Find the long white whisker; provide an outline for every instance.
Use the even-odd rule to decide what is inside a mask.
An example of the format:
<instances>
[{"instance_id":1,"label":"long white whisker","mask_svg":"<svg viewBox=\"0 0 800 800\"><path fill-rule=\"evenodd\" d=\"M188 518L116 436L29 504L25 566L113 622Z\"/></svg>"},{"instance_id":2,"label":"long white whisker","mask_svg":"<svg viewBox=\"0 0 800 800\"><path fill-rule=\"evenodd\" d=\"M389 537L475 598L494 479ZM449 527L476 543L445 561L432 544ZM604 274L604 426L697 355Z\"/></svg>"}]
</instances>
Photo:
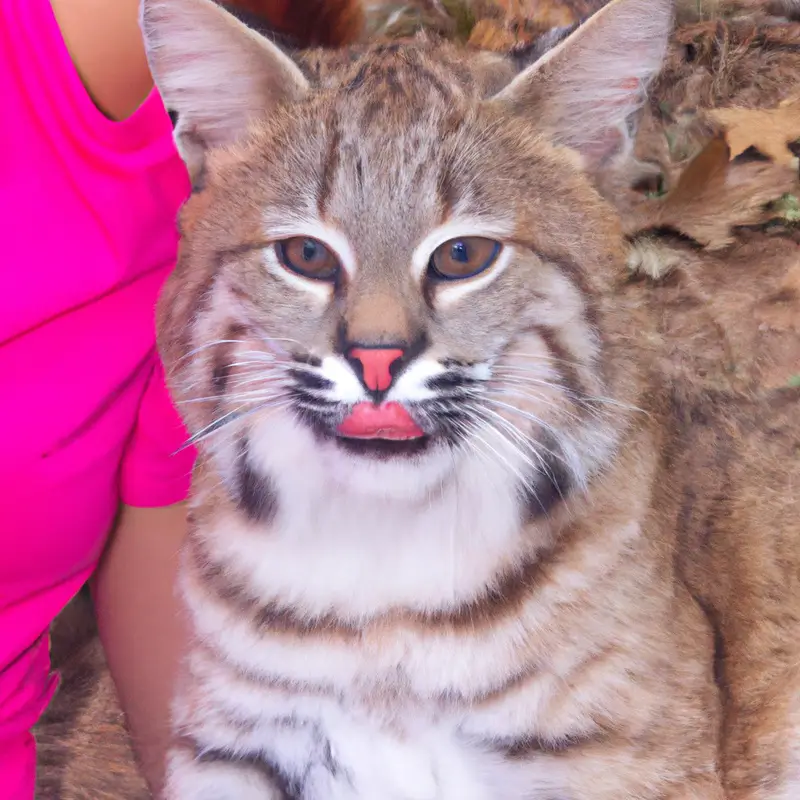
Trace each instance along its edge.
<instances>
[{"instance_id":1,"label":"long white whisker","mask_svg":"<svg viewBox=\"0 0 800 800\"><path fill-rule=\"evenodd\" d=\"M547 463L539 451L532 438L524 436L517 426L492 409L484 408L479 409L481 414L488 414L500 424L518 443L516 447L521 457L525 458L525 450L530 451L533 456L537 461L541 470L547 474L555 484L555 479ZM531 468L535 466L529 457L525 459ZM496 432L500 435L505 437L504 432L496 428ZM551 452L545 446L544 451ZM509 442L513 447L513 443Z\"/></svg>"},{"instance_id":2,"label":"long white whisker","mask_svg":"<svg viewBox=\"0 0 800 800\"><path fill-rule=\"evenodd\" d=\"M527 383L534 385L556 388L583 404L589 404L593 403L617 407L621 409L639 413L648 414L645 410L639 407L621 402L608 397L577 393L559 385L550 383L546 381L531 379L524 379L517 376L511 377L502 377L502 383L505 384L523 385Z\"/></svg>"},{"instance_id":3,"label":"long white whisker","mask_svg":"<svg viewBox=\"0 0 800 800\"><path fill-rule=\"evenodd\" d=\"M238 366L247 367L247 369L243 369L236 373L229 381L229 386L237 386L239 381L246 379L272 379L271 375L282 375L282 365L271 365L260 362L236 362L227 366L231 367ZM181 383L182 390L184 394L200 384L207 386L207 377L203 379L199 379Z\"/></svg>"},{"instance_id":4,"label":"long white whisker","mask_svg":"<svg viewBox=\"0 0 800 800\"><path fill-rule=\"evenodd\" d=\"M531 413L518 408L510 404L489 397L485 397L485 401L506 409L523 417L529 420L548 432L552 434L555 439L568 442L571 447L577 452L579 451L576 441L565 431L556 429L551 424ZM565 465L569 466L569 461L561 454L548 448L540 442L539 446L554 457L562 461Z\"/></svg>"},{"instance_id":5,"label":"long white whisker","mask_svg":"<svg viewBox=\"0 0 800 800\"><path fill-rule=\"evenodd\" d=\"M181 356L177 361L176 365L193 356L209 348L226 344L240 344L243 340L219 339L202 344Z\"/></svg>"},{"instance_id":6,"label":"long white whisker","mask_svg":"<svg viewBox=\"0 0 800 800\"><path fill-rule=\"evenodd\" d=\"M465 422L455 422L457 428L464 436L458 446L465 447L479 458L485 463L491 466L492 464L491 458L483 451L478 448L475 441L470 437L477 426L473 421L468 424Z\"/></svg>"},{"instance_id":7,"label":"long white whisker","mask_svg":"<svg viewBox=\"0 0 800 800\"><path fill-rule=\"evenodd\" d=\"M285 407L286 403L282 404L276 404L263 410L263 419L267 419ZM244 452L236 452L233 456L233 464L244 456ZM224 478L219 478L212 488L217 488L224 485ZM215 445L211 444L212 448Z\"/></svg>"},{"instance_id":8,"label":"long white whisker","mask_svg":"<svg viewBox=\"0 0 800 800\"><path fill-rule=\"evenodd\" d=\"M503 428L513 435L523 448L531 453L538 463L540 471L544 473L551 481L553 485L558 486L558 482L555 477L550 466L540 452L540 448L546 453L560 460L569 466L567 462L559 452L554 451L531 438L523 436L518 427L494 410L484 407L479 410L483 414L489 414L501 424ZM531 469L535 468L534 463L528 458L527 460ZM504 436L503 431L497 429L498 435ZM520 457L524 457L524 452L520 452Z\"/></svg>"},{"instance_id":9,"label":"long white whisker","mask_svg":"<svg viewBox=\"0 0 800 800\"><path fill-rule=\"evenodd\" d=\"M586 364L576 360L560 358L544 354L511 351L502 353L502 357L524 358L546 362L567 364L573 366L587 366ZM504 366L512 366L514 365L497 364Z\"/></svg>"},{"instance_id":10,"label":"long white whisker","mask_svg":"<svg viewBox=\"0 0 800 800\"><path fill-rule=\"evenodd\" d=\"M284 337L276 337L266 336L262 334L259 337L260 340L267 342L284 342L293 343L298 345L305 350L305 346L298 340L292 338Z\"/></svg>"},{"instance_id":11,"label":"long white whisker","mask_svg":"<svg viewBox=\"0 0 800 800\"><path fill-rule=\"evenodd\" d=\"M275 408L282 405L286 405L290 402L287 400L277 403L273 402L265 402L246 410L244 404L214 420L191 436L182 446L178 451L185 449L202 441L209 436L218 432L233 422L242 419L267 408Z\"/></svg>"},{"instance_id":12,"label":"long white whisker","mask_svg":"<svg viewBox=\"0 0 800 800\"><path fill-rule=\"evenodd\" d=\"M226 365L230 368L235 367L254 366L258 365L264 367L265 365L277 366L274 362L277 360L267 354L266 353L264 358L251 358L256 354L254 353L247 354L243 353L239 356L249 355L252 357L248 360L240 361L233 361Z\"/></svg>"},{"instance_id":13,"label":"long white whisker","mask_svg":"<svg viewBox=\"0 0 800 800\"><path fill-rule=\"evenodd\" d=\"M540 395L522 391L513 391L506 389L501 389L497 390L493 390L487 393L488 396L498 396L523 398L534 402L540 405L555 409L558 414L577 423L581 423L584 421L581 417L562 405L551 401Z\"/></svg>"},{"instance_id":14,"label":"long white whisker","mask_svg":"<svg viewBox=\"0 0 800 800\"><path fill-rule=\"evenodd\" d=\"M273 368L268 369L250 370L238 374L231 379L228 384L229 386L238 387L258 382L269 382L273 384L277 384L286 385L282 378L286 376Z\"/></svg>"},{"instance_id":15,"label":"long white whisker","mask_svg":"<svg viewBox=\"0 0 800 800\"><path fill-rule=\"evenodd\" d=\"M466 430L471 442L478 441L486 447L489 447L494 455L499 457L500 462L507 465L515 473L522 484L538 498L535 489L531 484L530 478L522 475L509 464L508 460L499 455L496 450L489 445L477 432L478 426L473 423L471 430ZM486 419L482 418L483 422L509 446L517 452L533 470L533 465L507 438ZM474 452L480 456L481 452L475 447ZM480 411L477 409L471 409L474 411ZM480 409L481 412L487 409Z\"/></svg>"},{"instance_id":16,"label":"long white whisker","mask_svg":"<svg viewBox=\"0 0 800 800\"><path fill-rule=\"evenodd\" d=\"M606 396L599 396L576 392L560 385L549 382L541 377L521 377L525 375L541 375L541 371L537 368L533 369L524 366L510 365L499 365L491 369L493 377L503 376L503 382L510 382L514 379L521 381L528 381L533 384L556 387L578 400L593 403L603 404L618 407L622 409L647 414L645 410L636 406L624 403ZM507 372L522 373L522 375L517 374L507 374Z\"/></svg>"},{"instance_id":17,"label":"long white whisker","mask_svg":"<svg viewBox=\"0 0 800 800\"><path fill-rule=\"evenodd\" d=\"M262 392L257 391L218 395L195 398L188 398L183 400L177 401L177 405L193 404L207 402L223 400L234 403L249 403L284 396L287 392L282 391Z\"/></svg>"},{"instance_id":18,"label":"long white whisker","mask_svg":"<svg viewBox=\"0 0 800 800\"><path fill-rule=\"evenodd\" d=\"M518 477L521 482L525 483L527 479L525 477L516 466L512 464L508 458L502 454L485 439L478 431L478 426L474 426L471 435L474 439L480 442L489 450L493 453L499 462L503 464ZM502 441L511 447L519 455L518 450L506 438L500 435ZM496 433L498 432L493 428L491 428Z\"/></svg>"}]
</instances>

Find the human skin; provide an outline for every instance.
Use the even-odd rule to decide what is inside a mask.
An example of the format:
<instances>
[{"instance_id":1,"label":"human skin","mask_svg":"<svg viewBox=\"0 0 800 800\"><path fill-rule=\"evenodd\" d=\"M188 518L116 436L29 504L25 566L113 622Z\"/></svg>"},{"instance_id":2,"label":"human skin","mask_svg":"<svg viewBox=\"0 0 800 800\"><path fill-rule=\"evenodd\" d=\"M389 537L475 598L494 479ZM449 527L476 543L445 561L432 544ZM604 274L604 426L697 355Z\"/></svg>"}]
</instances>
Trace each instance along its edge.
<instances>
[{"instance_id":1,"label":"human skin","mask_svg":"<svg viewBox=\"0 0 800 800\"><path fill-rule=\"evenodd\" d=\"M95 104L109 117L117 121L132 114L146 97L153 84L145 56L144 46L138 23L139 0L51 0L51 4L74 64Z\"/></svg>"},{"instance_id":2,"label":"human skin","mask_svg":"<svg viewBox=\"0 0 800 800\"><path fill-rule=\"evenodd\" d=\"M186 531L185 505L181 503L163 508L147 508L123 507L96 575L94 593L99 630L109 666L126 716L145 777L154 793L161 785L164 772L164 757L170 734L170 706L176 670L187 639L182 611L173 588L179 551Z\"/></svg>"}]
</instances>

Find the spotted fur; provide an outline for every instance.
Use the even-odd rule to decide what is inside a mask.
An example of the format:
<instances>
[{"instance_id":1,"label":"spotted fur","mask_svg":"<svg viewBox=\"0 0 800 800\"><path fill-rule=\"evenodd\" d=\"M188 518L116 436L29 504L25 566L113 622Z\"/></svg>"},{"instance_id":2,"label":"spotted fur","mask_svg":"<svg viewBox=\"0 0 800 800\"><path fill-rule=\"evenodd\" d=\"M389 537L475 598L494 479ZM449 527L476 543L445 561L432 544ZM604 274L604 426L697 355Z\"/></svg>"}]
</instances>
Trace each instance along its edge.
<instances>
[{"instance_id":1,"label":"spotted fur","mask_svg":"<svg viewBox=\"0 0 800 800\"><path fill-rule=\"evenodd\" d=\"M154 75L169 106L178 110L177 138L197 187L181 216L180 260L159 306L159 343L174 394L199 450L181 584L196 632L176 706L166 799L428 800L787 800L800 792L800 569L798 563L797 451L753 424L753 398L677 390L646 344L656 327L647 306L620 289L626 254L619 220L594 183L630 161L633 121L665 51L672 11L668 0L616 0L532 65L425 39L291 59L204 0L144 0L144 28ZM353 405L370 398L346 354L352 346L403 346L405 355L384 398L404 404L426 436L413 447L346 443L335 432ZM450 238L470 234L497 239L504 247L491 271L462 283L436 283L427 269L432 250ZM339 255L341 276L330 284L311 282L282 268L272 244L289 236L313 236ZM759 420L792 436L799 391L789 389L759 399Z\"/></svg>"}]
</instances>

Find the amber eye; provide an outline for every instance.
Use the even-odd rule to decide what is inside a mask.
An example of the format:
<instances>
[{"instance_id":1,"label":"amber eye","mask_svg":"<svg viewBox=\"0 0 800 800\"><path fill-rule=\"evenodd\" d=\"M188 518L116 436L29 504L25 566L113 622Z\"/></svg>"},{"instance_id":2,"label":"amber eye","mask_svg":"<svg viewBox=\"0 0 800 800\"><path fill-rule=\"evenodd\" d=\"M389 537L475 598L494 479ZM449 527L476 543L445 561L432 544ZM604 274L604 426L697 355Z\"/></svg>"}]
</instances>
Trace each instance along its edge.
<instances>
[{"instance_id":1,"label":"amber eye","mask_svg":"<svg viewBox=\"0 0 800 800\"><path fill-rule=\"evenodd\" d=\"M338 259L324 244L314 238L296 237L280 241L275 243L275 250L279 260L289 270L305 277L317 280L333 280L336 276L340 267Z\"/></svg>"},{"instance_id":2,"label":"amber eye","mask_svg":"<svg viewBox=\"0 0 800 800\"><path fill-rule=\"evenodd\" d=\"M429 269L433 277L442 280L456 280L468 278L480 273L489 267L496 259L501 249L500 243L490 239L479 237L466 237L450 240L442 244L433 252L429 264Z\"/></svg>"}]
</instances>

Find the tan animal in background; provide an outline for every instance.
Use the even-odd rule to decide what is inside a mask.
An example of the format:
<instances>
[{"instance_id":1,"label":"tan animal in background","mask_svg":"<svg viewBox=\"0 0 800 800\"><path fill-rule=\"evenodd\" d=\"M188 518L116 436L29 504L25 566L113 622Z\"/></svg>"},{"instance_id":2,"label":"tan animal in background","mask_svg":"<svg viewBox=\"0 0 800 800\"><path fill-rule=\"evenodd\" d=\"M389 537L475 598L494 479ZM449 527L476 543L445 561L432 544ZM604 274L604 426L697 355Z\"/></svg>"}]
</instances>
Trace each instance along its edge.
<instances>
[{"instance_id":1,"label":"tan animal in background","mask_svg":"<svg viewBox=\"0 0 800 800\"><path fill-rule=\"evenodd\" d=\"M196 186L183 214L181 258L160 305L160 345L176 399L200 449L182 585L197 634L176 706L176 742L170 758L167 798L348 798L713 800L787 800L800 793L800 562L796 457L763 435L791 423L799 392L787 389L762 400L757 423L745 397L676 391L647 346L650 310L617 290L626 255L618 217L592 186L631 155L630 123L665 52L673 12L667 0L615 0L539 61L516 74L509 59L428 42L370 47L348 59L313 54L294 62L204 0L145 1L144 26L154 75L167 104L179 112L179 141Z\"/></svg>"},{"instance_id":2,"label":"tan animal in background","mask_svg":"<svg viewBox=\"0 0 800 800\"><path fill-rule=\"evenodd\" d=\"M196 1L174 0L161 8L164 58L205 41L210 80L175 82L183 66L204 67L198 58L153 63L163 93L198 116L183 116L197 191L183 214L183 258L162 306L164 351L182 410L202 442L185 585L202 637L190 661L171 797L405 798L619 798L781 800L800 796L798 692L800 391L786 382L800 358L800 257L791 238L736 228L757 221L728 188L674 221L680 230L649 230L653 200L621 191L642 164L659 162L671 189L681 170L660 147L694 102L705 108L755 98L768 105L792 94L792 28L685 24L673 37L632 152L619 121L635 111L667 35L668 3L621 0L508 87L540 45L508 57L463 51L431 42L298 56L302 79L281 56ZM62 798L140 797L131 761L109 771L125 745L105 673L73 730ZM407 331L424 333L424 348L393 363L345 351L347 328L354 323L384 351ZM744 175L784 192L787 176L768 164L730 162L731 187ZM699 222L736 242L717 252L674 234ZM68 665L68 690L86 695L81 669L102 663L92 643ZM462 246L497 259L465 279ZM337 273L312 282L290 270L311 264ZM231 126L262 106L266 113L246 136ZM213 117L215 88L225 92L227 119ZM296 91L295 104L283 109L274 92ZM501 244L499 253L466 237L481 236ZM633 263L620 230L637 239ZM582 161L552 145L567 144L584 153ZM45 753L58 751L50 724ZM207 153L208 134L226 149ZM375 409L381 395L401 405ZM273 240L300 237L273 251Z\"/></svg>"}]
</instances>

